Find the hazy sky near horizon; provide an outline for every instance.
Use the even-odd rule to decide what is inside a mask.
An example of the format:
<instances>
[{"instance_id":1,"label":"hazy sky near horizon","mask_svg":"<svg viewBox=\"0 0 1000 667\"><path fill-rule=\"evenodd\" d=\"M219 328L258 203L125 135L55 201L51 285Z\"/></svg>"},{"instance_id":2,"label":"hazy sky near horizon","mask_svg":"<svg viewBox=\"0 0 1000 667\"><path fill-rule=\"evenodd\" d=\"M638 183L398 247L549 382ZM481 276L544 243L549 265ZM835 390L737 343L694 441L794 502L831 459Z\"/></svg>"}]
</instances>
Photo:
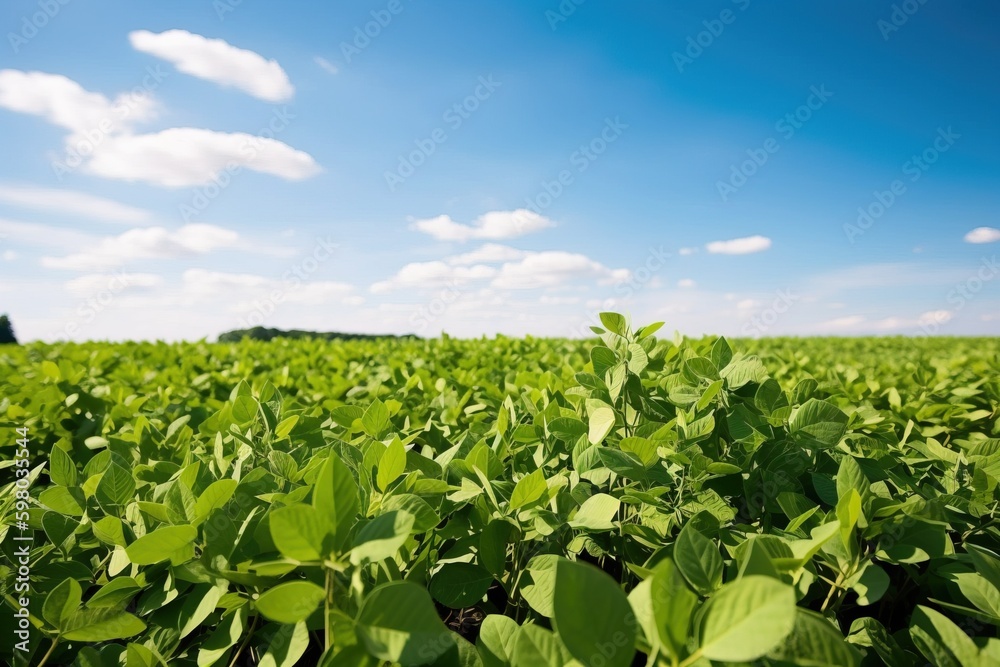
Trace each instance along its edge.
<instances>
[{"instance_id":1,"label":"hazy sky near horizon","mask_svg":"<svg viewBox=\"0 0 1000 667\"><path fill-rule=\"evenodd\" d=\"M1000 332L1000 123L1000 7L995 3L932 0L771 3L749 0L655 2L394 0L270 3L247 0L185 0L154 5L116 0L13 0L0 5L0 247L0 312L9 312L20 339L198 339L248 325L378 333L583 335L599 310L627 311L639 323L663 319L667 330L733 335L994 334Z\"/></svg>"}]
</instances>

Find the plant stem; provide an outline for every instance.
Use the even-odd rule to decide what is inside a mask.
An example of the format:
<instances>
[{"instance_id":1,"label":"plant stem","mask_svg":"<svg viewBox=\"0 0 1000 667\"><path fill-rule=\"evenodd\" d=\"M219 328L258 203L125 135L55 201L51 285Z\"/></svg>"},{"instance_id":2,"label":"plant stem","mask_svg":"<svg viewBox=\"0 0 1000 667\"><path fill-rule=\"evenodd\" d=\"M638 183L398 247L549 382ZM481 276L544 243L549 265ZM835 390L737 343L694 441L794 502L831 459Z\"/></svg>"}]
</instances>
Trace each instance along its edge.
<instances>
[{"instance_id":1,"label":"plant stem","mask_svg":"<svg viewBox=\"0 0 1000 667\"><path fill-rule=\"evenodd\" d=\"M259 616L255 615L252 620L251 625L247 633L242 642L233 656L228 666L229 667L234 667L236 664L239 657L246 648L252 636L258 620Z\"/></svg>"},{"instance_id":2,"label":"plant stem","mask_svg":"<svg viewBox=\"0 0 1000 667\"><path fill-rule=\"evenodd\" d=\"M43 667L47 662L53 653L58 643L58 637L52 639L51 645L48 650L39 663L37 667Z\"/></svg>"},{"instance_id":3,"label":"plant stem","mask_svg":"<svg viewBox=\"0 0 1000 667\"><path fill-rule=\"evenodd\" d=\"M330 613L333 602L333 571L326 568L326 582L325 586L326 590L324 612L325 651L329 651L331 644L332 636L330 622Z\"/></svg>"}]
</instances>

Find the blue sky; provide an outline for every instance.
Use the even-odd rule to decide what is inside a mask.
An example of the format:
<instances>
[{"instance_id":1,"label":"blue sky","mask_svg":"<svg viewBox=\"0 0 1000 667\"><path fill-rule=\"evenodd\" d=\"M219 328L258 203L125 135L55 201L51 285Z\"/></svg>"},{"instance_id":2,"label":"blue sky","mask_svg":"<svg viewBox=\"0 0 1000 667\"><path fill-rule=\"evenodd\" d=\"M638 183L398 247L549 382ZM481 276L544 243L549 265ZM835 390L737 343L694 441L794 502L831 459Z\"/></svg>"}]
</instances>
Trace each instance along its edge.
<instances>
[{"instance_id":1,"label":"blue sky","mask_svg":"<svg viewBox=\"0 0 1000 667\"><path fill-rule=\"evenodd\" d=\"M1000 8L990 3L936 1L779 3L739 0L670 3L392 1L276 4L233 0L150 3L17 0L0 7L0 142L8 158L0 163L0 304L24 339L208 338L246 324L369 332L582 335L599 310L614 309L691 334L995 334L999 329L1000 128L997 124Z\"/></svg>"}]
</instances>

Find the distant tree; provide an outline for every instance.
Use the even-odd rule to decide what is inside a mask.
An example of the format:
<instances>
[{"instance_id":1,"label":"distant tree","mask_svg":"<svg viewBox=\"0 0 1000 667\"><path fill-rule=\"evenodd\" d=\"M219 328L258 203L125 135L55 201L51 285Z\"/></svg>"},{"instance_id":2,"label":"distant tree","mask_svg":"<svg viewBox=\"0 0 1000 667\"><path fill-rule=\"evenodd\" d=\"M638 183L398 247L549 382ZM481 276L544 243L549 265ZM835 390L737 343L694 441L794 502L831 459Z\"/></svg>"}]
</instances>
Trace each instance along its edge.
<instances>
[{"instance_id":1,"label":"distant tree","mask_svg":"<svg viewBox=\"0 0 1000 667\"><path fill-rule=\"evenodd\" d=\"M0 344L17 344L17 342L9 317L5 314L0 315Z\"/></svg>"}]
</instances>

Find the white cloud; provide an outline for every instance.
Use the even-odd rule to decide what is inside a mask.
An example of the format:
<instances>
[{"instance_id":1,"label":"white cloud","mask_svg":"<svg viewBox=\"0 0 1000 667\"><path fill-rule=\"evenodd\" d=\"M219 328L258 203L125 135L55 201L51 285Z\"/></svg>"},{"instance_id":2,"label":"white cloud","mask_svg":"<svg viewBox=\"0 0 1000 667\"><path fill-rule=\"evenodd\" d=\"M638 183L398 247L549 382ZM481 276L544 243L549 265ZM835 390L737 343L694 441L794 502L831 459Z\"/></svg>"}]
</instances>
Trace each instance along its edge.
<instances>
[{"instance_id":1,"label":"white cloud","mask_svg":"<svg viewBox=\"0 0 1000 667\"><path fill-rule=\"evenodd\" d=\"M688 256L697 253L697 248L683 247L678 250L679 255L684 256Z\"/></svg>"},{"instance_id":2,"label":"white cloud","mask_svg":"<svg viewBox=\"0 0 1000 667\"><path fill-rule=\"evenodd\" d=\"M480 263L489 264L521 259L531 253L500 244L487 243L474 250L467 253L456 255L446 258L447 263L454 265L468 265Z\"/></svg>"},{"instance_id":3,"label":"white cloud","mask_svg":"<svg viewBox=\"0 0 1000 667\"><path fill-rule=\"evenodd\" d=\"M854 327L866 321L866 317L859 315L851 315L827 321L820 325L821 328L841 329Z\"/></svg>"},{"instance_id":4,"label":"white cloud","mask_svg":"<svg viewBox=\"0 0 1000 667\"><path fill-rule=\"evenodd\" d=\"M747 310L751 309L756 308L762 305L760 301L750 298L739 300L735 307L741 310Z\"/></svg>"},{"instance_id":5,"label":"white cloud","mask_svg":"<svg viewBox=\"0 0 1000 667\"><path fill-rule=\"evenodd\" d=\"M547 295L542 295L539 299L539 303L546 305L568 305L580 303L580 297L562 297Z\"/></svg>"},{"instance_id":6,"label":"white cloud","mask_svg":"<svg viewBox=\"0 0 1000 667\"><path fill-rule=\"evenodd\" d=\"M411 263L404 266L392 277L387 280L374 283L370 289L373 293L382 293L401 288L415 288L419 289L463 284L472 281L492 278L498 272L495 268L483 265L465 266L453 266L441 261Z\"/></svg>"},{"instance_id":7,"label":"white cloud","mask_svg":"<svg viewBox=\"0 0 1000 667\"><path fill-rule=\"evenodd\" d=\"M17 70L5 69L0 71L0 107L18 112L42 117L51 123L70 130L74 136L89 133L105 134L122 129L126 121L131 122L149 119L155 115L156 103L150 95L124 94L113 100L99 93L87 91L76 82L64 76L35 71L28 72Z\"/></svg>"},{"instance_id":8,"label":"white cloud","mask_svg":"<svg viewBox=\"0 0 1000 667\"><path fill-rule=\"evenodd\" d=\"M0 186L0 203L18 207L49 212L61 213L98 220L104 222L139 224L146 222L151 218L150 212L112 200L77 191L28 186Z\"/></svg>"},{"instance_id":9,"label":"white cloud","mask_svg":"<svg viewBox=\"0 0 1000 667\"><path fill-rule=\"evenodd\" d=\"M166 187L185 187L209 183L232 163L257 172L273 175L289 180L301 180L320 172L320 167L308 153L293 148L278 140L241 133L226 133L197 128L171 128L157 133L108 137L94 152L87 164L87 171L102 177L130 181L142 181Z\"/></svg>"},{"instance_id":10,"label":"white cloud","mask_svg":"<svg viewBox=\"0 0 1000 667\"><path fill-rule=\"evenodd\" d=\"M5 261L13 261L17 260L19 256L17 252L10 250L5 250L0 257Z\"/></svg>"},{"instance_id":11,"label":"white cloud","mask_svg":"<svg viewBox=\"0 0 1000 667\"><path fill-rule=\"evenodd\" d=\"M84 90L80 85L64 76L13 70L0 70L0 107L43 117L71 131L66 140L66 156L57 163L67 170L79 167L87 172L101 177L132 182L141 181L164 187L186 187L210 183L225 170L238 167L291 180L304 179L322 171L312 156L275 139L241 132L228 133L199 128L171 128L148 134L134 134L132 126L137 122L151 117L156 108L151 97L121 96L113 102L101 94Z\"/></svg>"},{"instance_id":12,"label":"white cloud","mask_svg":"<svg viewBox=\"0 0 1000 667\"><path fill-rule=\"evenodd\" d=\"M313 59L315 63L324 70L331 74L338 74L339 70L337 66L321 56L317 56Z\"/></svg>"},{"instance_id":13,"label":"white cloud","mask_svg":"<svg viewBox=\"0 0 1000 667\"><path fill-rule=\"evenodd\" d=\"M149 288L161 286L164 280L158 275L143 273L132 273L118 272L116 273L100 273L83 275L66 282L65 286L72 294L80 296L90 296L102 291L120 292L130 288Z\"/></svg>"},{"instance_id":14,"label":"white cloud","mask_svg":"<svg viewBox=\"0 0 1000 667\"><path fill-rule=\"evenodd\" d=\"M276 304L282 303L316 306L332 303L343 303L357 306L365 300L353 294L355 288L347 283L332 281L304 281L293 286L278 280L254 274L238 274L194 268L185 271L182 277L184 298L200 303L211 302L226 302L226 309L232 312L249 312L258 308L261 300L271 300L275 293L281 294Z\"/></svg>"},{"instance_id":15,"label":"white cloud","mask_svg":"<svg viewBox=\"0 0 1000 667\"><path fill-rule=\"evenodd\" d=\"M923 313L919 317L917 323L922 326L937 324L938 325L946 323L953 318L953 313L947 310L936 310Z\"/></svg>"},{"instance_id":16,"label":"white cloud","mask_svg":"<svg viewBox=\"0 0 1000 667\"><path fill-rule=\"evenodd\" d=\"M17 243L34 246L74 249L95 241L95 237L63 227L34 223L30 223L0 218L0 239Z\"/></svg>"},{"instance_id":17,"label":"white cloud","mask_svg":"<svg viewBox=\"0 0 1000 667\"><path fill-rule=\"evenodd\" d=\"M234 231L207 224L190 224L182 227L175 231L170 231L162 227L153 227L132 229L114 237L106 237L97 244L80 252L61 257L42 257L41 264L47 268L85 271L107 269L124 265L133 260L173 258L204 254L219 248L232 247L238 243L239 235Z\"/></svg>"},{"instance_id":18,"label":"white cloud","mask_svg":"<svg viewBox=\"0 0 1000 667\"><path fill-rule=\"evenodd\" d=\"M696 282L692 279L686 278L678 281L677 286L684 289L691 289L697 287Z\"/></svg>"},{"instance_id":19,"label":"white cloud","mask_svg":"<svg viewBox=\"0 0 1000 667\"><path fill-rule=\"evenodd\" d=\"M526 209L519 209L512 211L497 211L485 213L477 218L470 226L456 222L449 216L443 215L427 219L415 220L410 228L430 235L438 240L463 242L473 239L499 240L523 236L553 226L553 222L546 217Z\"/></svg>"},{"instance_id":20,"label":"white cloud","mask_svg":"<svg viewBox=\"0 0 1000 667\"><path fill-rule=\"evenodd\" d=\"M581 254L559 251L545 251L531 254L517 262L507 263L502 266L499 273L492 283L493 287L505 289L528 289L554 286L574 279L595 278L605 284L627 280L631 273L626 269L611 269Z\"/></svg>"},{"instance_id":21,"label":"white cloud","mask_svg":"<svg viewBox=\"0 0 1000 667\"><path fill-rule=\"evenodd\" d=\"M964 236L964 241L968 243L977 244L982 244L1000 241L1000 229L985 226L973 229Z\"/></svg>"},{"instance_id":22,"label":"white cloud","mask_svg":"<svg viewBox=\"0 0 1000 667\"><path fill-rule=\"evenodd\" d=\"M181 72L228 87L234 87L255 97L270 102L285 102L293 96L294 89L285 72L275 60L267 60L256 52L236 47L221 39L211 39L184 30L174 29L157 34L143 29L129 33L129 40L133 48L170 62Z\"/></svg>"},{"instance_id":23,"label":"white cloud","mask_svg":"<svg viewBox=\"0 0 1000 667\"><path fill-rule=\"evenodd\" d=\"M771 239L760 235L740 238L729 240L711 242L706 245L706 249L709 253L716 254L738 255L749 254L764 251L771 247Z\"/></svg>"}]
</instances>

